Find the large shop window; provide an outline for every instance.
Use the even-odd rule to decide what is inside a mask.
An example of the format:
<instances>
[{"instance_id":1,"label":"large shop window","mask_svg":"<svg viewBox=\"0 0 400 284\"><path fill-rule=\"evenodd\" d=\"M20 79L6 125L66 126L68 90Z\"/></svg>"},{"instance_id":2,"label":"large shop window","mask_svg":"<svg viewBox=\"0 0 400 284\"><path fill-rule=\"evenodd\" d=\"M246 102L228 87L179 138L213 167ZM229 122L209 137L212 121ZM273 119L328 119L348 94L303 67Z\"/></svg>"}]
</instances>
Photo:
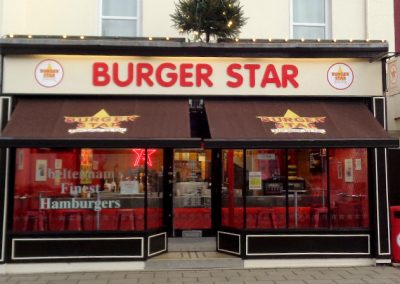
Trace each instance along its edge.
<instances>
[{"instance_id":1,"label":"large shop window","mask_svg":"<svg viewBox=\"0 0 400 284\"><path fill-rule=\"evenodd\" d=\"M16 156L13 232L18 233L80 231L139 231L155 229L163 227L163 208L162 204L163 181L163 149L108 149L86 148L57 149L53 148L17 148Z\"/></svg>"},{"instance_id":2,"label":"large shop window","mask_svg":"<svg viewBox=\"0 0 400 284\"><path fill-rule=\"evenodd\" d=\"M246 150L223 150L223 162L224 170L222 191L223 195L222 218L222 225L228 227L254 229L314 229L341 228L354 229L369 228L368 175L368 164L367 149L361 148L338 149L334 148L315 148L311 149L268 149Z\"/></svg>"}]
</instances>

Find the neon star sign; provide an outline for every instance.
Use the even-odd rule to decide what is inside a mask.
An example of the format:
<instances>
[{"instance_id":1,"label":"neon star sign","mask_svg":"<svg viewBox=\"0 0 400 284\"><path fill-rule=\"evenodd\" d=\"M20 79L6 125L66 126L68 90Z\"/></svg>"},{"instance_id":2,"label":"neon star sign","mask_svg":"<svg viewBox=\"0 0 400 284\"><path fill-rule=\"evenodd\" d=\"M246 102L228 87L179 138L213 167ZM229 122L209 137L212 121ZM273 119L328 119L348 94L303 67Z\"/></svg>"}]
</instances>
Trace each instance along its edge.
<instances>
[{"instance_id":1,"label":"neon star sign","mask_svg":"<svg viewBox=\"0 0 400 284\"><path fill-rule=\"evenodd\" d=\"M136 155L136 157L133 166L136 167L145 162L146 161L145 150L146 149L132 149L132 150ZM156 149L147 149L147 165L150 167L154 166L153 165L151 157L151 155L155 153L156 151Z\"/></svg>"}]
</instances>

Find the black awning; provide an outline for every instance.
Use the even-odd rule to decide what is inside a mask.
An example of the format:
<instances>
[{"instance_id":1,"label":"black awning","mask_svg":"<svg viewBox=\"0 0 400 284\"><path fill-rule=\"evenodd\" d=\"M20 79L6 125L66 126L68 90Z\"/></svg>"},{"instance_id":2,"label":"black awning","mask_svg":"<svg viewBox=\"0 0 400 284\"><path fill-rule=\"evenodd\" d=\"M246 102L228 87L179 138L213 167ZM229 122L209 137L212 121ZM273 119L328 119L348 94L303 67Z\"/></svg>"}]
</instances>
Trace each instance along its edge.
<instances>
[{"instance_id":1,"label":"black awning","mask_svg":"<svg viewBox=\"0 0 400 284\"><path fill-rule=\"evenodd\" d=\"M164 98L160 99L104 98L24 98L19 100L13 113L0 138L0 146L7 147L200 147L201 139L191 137L189 109L188 101L183 99L174 99Z\"/></svg>"},{"instance_id":2,"label":"black awning","mask_svg":"<svg viewBox=\"0 0 400 284\"><path fill-rule=\"evenodd\" d=\"M205 139L205 146L213 148L240 148L244 147L251 148L269 147L274 148L299 147L398 147L399 139L391 138L374 117L363 102L358 100L297 99L243 100L208 100L204 102L210 129L211 139Z\"/></svg>"}]
</instances>

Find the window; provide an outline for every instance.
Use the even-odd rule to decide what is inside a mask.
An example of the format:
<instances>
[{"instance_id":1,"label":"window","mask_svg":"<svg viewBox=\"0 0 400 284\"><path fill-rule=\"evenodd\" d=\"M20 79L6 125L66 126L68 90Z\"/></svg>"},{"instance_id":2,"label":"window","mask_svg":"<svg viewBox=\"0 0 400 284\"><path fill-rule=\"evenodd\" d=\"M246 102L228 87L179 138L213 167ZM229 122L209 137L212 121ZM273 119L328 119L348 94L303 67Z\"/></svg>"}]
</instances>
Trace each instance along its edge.
<instances>
[{"instance_id":1,"label":"window","mask_svg":"<svg viewBox=\"0 0 400 284\"><path fill-rule=\"evenodd\" d=\"M16 162L14 192L14 206L13 229L14 233L55 232L106 231L142 231L146 229L156 229L163 226L163 204L162 200L163 186L163 149L97 149L85 148L63 149L35 148L18 148L16 152ZM147 208L147 227L144 221Z\"/></svg>"},{"instance_id":2,"label":"window","mask_svg":"<svg viewBox=\"0 0 400 284\"><path fill-rule=\"evenodd\" d=\"M368 229L370 225L368 185L368 154L366 149L312 148L314 149L265 149L243 150L223 150L223 157L222 216L221 224L226 227L254 229ZM242 192L246 192L244 204Z\"/></svg>"},{"instance_id":3,"label":"window","mask_svg":"<svg viewBox=\"0 0 400 284\"><path fill-rule=\"evenodd\" d=\"M325 39L329 37L328 24L328 0L292 0L291 30L292 38L297 39L303 38L306 39Z\"/></svg>"},{"instance_id":4,"label":"window","mask_svg":"<svg viewBox=\"0 0 400 284\"><path fill-rule=\"evenodd\" d=\"M101 11L102 9L101 24L101 34L105 36L135 37L139 35L140 16L140 9L139 4L140 0L102 0L102 4Z\"/></svg>"}]
</instances>

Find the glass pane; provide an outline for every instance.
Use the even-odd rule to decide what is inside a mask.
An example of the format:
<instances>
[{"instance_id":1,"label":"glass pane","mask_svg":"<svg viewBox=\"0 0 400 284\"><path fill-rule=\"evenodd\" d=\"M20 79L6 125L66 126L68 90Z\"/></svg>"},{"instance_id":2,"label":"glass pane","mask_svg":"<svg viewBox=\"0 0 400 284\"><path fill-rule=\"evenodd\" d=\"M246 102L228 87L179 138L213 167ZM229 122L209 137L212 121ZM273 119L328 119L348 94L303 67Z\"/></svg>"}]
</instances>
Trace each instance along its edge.
<instances>
[{"instance_id":1,"label":"glass pane","mask_svg":"<svg viewBox=\"0 0 400 284\"><path fill-rule=\"evenodd\" d=\"M289 204L289 228L324 228L330 226L327 218L328 214L327 197L327 153L325 148L320 149L297 149L288 151L288 182Z\"/></svg>"},{"instance_id":2,"label":"glass pane","mask_svg":"<svg viewBox=\"0 0 400 284\"><path fill-rule=\"evenodd\" d=\"M325 23L325 0L293 0L293 22L298 23L317 23L321 24Z\"/></svg>"},{"instance_id":3,"label":"glass pane","mask_svg":"<svg viewBox=\"0 0 400 284\"><path fill-rule=\"evenodd\" d=\"M285 172L285 150L246 150L247 193L246 202L246 224L247 228L269 229L286 228L286 195L284 189L285 178L281 175Z\"/></svg>"},{"instance_id":4,"label":"glass pane","mask_svg":"<svg viewBox=\"0 0 400 284\"><path fill-rule=\"evenodd\" d=\"M235 228L243 228L243 197L242 193L244 182L244 169L243 150L223 150L222 154L223 156L223 168L222 199L222 208L221 217L222 215L221 225L223 226Z\"/></svg>"},{"instance_id":5,"label":"glass pane","mask_svg":"<svg viewBox=\"0 0 400 284\"><path fill-rule=\"evenodd\" d=\"M315 27L297 26L293 26L293 38L296 39L302 39L300 38L309 39L325 39L325 27Z\"/></svg>"},{"instance_id":6,"label":"glass pane","mask_svg":"<svg viewBox=\"0 0 400 284\"><path fill-rule=\"evenodd\" d=\"M332 226L338 228L369 228L368 183L368 160L367 149L331 149L330 152L330 198L332 214Z\"/></svg>"},{"instance_id":7,"label":"glass pane","mask_svg":"<svg viewBox=\"0 0 400 284\"><path fill-rule=\"evenodd\" d=\"M99 231L139 231L144 230L144 202L145 180L143 160L144 149L65 149L26 148L17 150L14 203L14 232L29 232ZM138 152L141 156L137 157Z\"/></svg>"},{"instance_id":8,"label":"glass pane","mask_svg":"<svg viewBox=\"0 0 400 284\"><path fill-rule=\"evenodd\" d=\"M103 0L102 6L103 10L103 16L125 16L136 17L137 15L137 0Z\"/></svg>"},{"instance_id":9,"label":"glass pane","mask_svg":"<svg viewBox=\"0 0 400 284\"><path fill-rule=\"evenodd\" d=\"M174 216L173 220L174 236L180 236L184 230L206 230L211 229L211 150L174 150L174 173L175 181L173 187L173 206Z\"/></svg>"},{"instance_id":10,"label":"glass pane","mask_svg":"<svg viewBox=\"0 0 400 284\"><path fill-rule=\"evenodd\" d=\"M104 21L103 19L102 30L102 35L105 36L114 36L129 37L133 37L137 36L137 21L135 20L113 20L105 19Z\"/></svg>"},{"instance_id":11,"label":"glass pane","mask_svg":"<svg viewBox=\"0 0 400 284\"><path fill-rule=\"evenodd\" d=\"M148 157L147 160L147 165L148 177L147 181L148 201L148 208L147 229L155 229L163 227L163 162L163 157L164 153L163 149L148 149L147 152Z\"/></svg>"}]
</instances>

